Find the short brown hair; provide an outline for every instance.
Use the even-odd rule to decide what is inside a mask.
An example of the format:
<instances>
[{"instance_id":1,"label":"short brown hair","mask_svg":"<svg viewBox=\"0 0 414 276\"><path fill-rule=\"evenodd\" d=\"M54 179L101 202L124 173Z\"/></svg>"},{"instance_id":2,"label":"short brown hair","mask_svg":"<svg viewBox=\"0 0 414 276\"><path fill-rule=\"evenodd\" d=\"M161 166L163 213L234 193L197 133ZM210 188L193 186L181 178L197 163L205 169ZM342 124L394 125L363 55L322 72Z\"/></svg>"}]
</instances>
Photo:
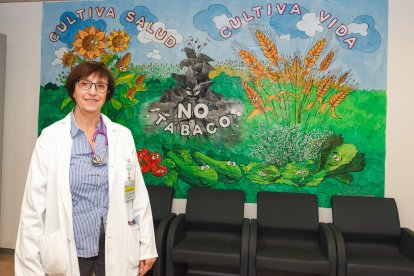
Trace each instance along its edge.
<instances>
[{"instance_id":1,"label":"short brown hair","mask_svg":"<svg viewBox=\"0 0 414 276\"><path fill-rule=\"evenodd\" d=\"M106 101L110 100L114 94L115 82L113 76L111 72L102 62L90 61L86 61L74 67L70 72L67 78L66 83L66 88L68 93L70 97L74 100L73 95L76 83L81 79L85 78L93 74L97 74L98 77L103 78L107 78L108 84L108 91L106 97Z\"/></svg>"}]
</instances>

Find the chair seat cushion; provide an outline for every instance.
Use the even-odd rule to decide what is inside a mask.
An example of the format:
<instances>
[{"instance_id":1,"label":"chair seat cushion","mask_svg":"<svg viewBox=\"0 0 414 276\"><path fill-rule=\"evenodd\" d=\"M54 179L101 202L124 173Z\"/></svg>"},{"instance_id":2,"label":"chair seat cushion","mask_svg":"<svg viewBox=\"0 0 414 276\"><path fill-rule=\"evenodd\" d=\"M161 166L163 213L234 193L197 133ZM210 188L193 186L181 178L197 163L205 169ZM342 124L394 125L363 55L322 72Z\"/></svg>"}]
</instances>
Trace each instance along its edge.
<instances>
[{"instance_id":1,"label":"chair seat cushion","mask_svg":"<svg viewBox=\"0 0 414 276\"><path fill-rule=\"evenodd\" d=\"M296 272L309 273L321 275L329 275L329 263L320 250L316 241L310 241L298 243L297 241L292 240L290 243L286 241L282 243L275 242L259 243L257 248L256 267L257 270L279 271L290 272Z\"/></svg>"},{"instance_id":2,"label":"chair seat cushion","mask_svg":"<svg viewBox=\"0 0 414 276\"><path fill-rule=\"evenodd\" d=\"M414 275L414 261L404 256L399 253L398 247L389 245L372 245L353 245L347 246L346 253L347 253L348 273L350 275L373 275L377 276L388 275L398 276L409 275Z\"/></svg>"},{"instance_id":3,"label":"chair seat cushion","mask_svg":"<svg viewBox=\"0 0 414 276\"><path fill-rule=\"evenodd\" d=\"M236 268L240 267L241 238L241 234L222 233L218 232L210 233L196 231L198 232L188 232L182 241L175 246L172 253L172 258L174 262L191 264L212 265L216 265L226 267Z\"/></svg>"}]
</instances>

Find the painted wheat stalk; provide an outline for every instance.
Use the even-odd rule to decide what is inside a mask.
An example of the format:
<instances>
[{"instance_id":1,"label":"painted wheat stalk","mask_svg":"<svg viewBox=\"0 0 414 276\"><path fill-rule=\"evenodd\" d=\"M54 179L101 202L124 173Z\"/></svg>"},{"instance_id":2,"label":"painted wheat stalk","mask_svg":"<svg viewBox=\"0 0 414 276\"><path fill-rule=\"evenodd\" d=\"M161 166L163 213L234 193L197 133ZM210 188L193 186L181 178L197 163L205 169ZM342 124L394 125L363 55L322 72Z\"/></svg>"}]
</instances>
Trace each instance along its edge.
<instances>
[{"instance_id":1,"label":"painted wheat stalk","mask_svg":"<svg viewBox=\"0 0 414 276\"><path fill-rule=\"evenodd\" d=\"M300 68L301 70L300 65L300 61L298 55L295 55L293 62L293 70L295 73L299 72Z\"/></svg>"},{"instance_id":2,"label":"painted wheat stalk","mask_svg":"<svg viewBox=\"0 0 414 276\"><path fill-rule=\"evenodd\" d=\"M279 59L277 48L275 44L262 32L258 30L256 32L256 36L259 42L261 48L266 58L270 61L275 64L278 63Z\"/></svg>"},{"instance_id":3,"label":"painted wheat stalk","mask_svg":"<svg viewBox=\"0 0 414 276\"><path fill-rule=\"evenodd\" d=\"M255 89L250 86L246 83L245 82L241 82L242 85L244 89L245 90L249 100L255 108L259 108L260 109L262 107L263 101L260 96Z\"/></svg>"},{"instance_id":4,"label":"painted wheat stalk","mask_svg":"<svg viewBox=\"0 0 414 276\"><path fill-rule=\"evenodd\" d=\"M312 67L317 61L323 49L326 44L326 40L327 39L323 38L317 42L307 54L304 61L305 66L307 69Z\"/></svg>"},{"instance_id":5,"label":"painted wheat stalk","mask_svg":"<svg viewBox=\"0 0 414 276\"><path fill-rule=\"evenodd\" d=\"M335 118L339 118L338 117L335 113L335 109L346 97L351 91L351 87L350 89L349 87L345 89L332 96L329 101L329 102L324 104L321 108L320 113L322 113L328 105L331 107L331 116Z\"/></svg>"},{"instance_id":6,"label":"painted wheat stalk","mask_svg":"<svg viewBox=\"0 0 414 276\"><path fill-rule=\"evenodd\" d=\"M242 59L253 73L257 75L264 75L265 73L265 69L262 63L255 57L250 52L243 50L241 50L240 49L239 54Z\"/></svg>"},{"instance_id":7,"label":"painted wheat stalk","mask_svg":"<svg viewBox=\"0 0 414 276\"><path fill-rule=\"evenodd\" d=\"M309 94L312 87L312 81L308 81L305 85L302 93L307 95L308 94Z\"/></svg>"},{"instance_id":8,"label":"painted wheat stalk","mask_svg":"<svg viewBox=\"0 0 414 276\"><path fill-rule=\"evenodd\" d=\"M269 71L267 77L271 79L272 81L277 82L279 81L281 77L280 73L271 71Z\"/></svg>"},{"instance_id":9,"label":"painted wheat stalk","mask_svg":"<svg viewBox=\"0 0 414 276\"><path fill-rule=\"evenodd\" d=\"M333 81L333 77L331 75L329 78L323 79L318 87L317 92L317 100L321 105L322 103L322 98L327 92L332 85Z\"/></svg>"},{"instance_id":10,"label":"painted wheat stalk","mask_svg":"<svg viewBox=\"0 0 414 276\"><path fill-rule=\"evenodd\" d=\"M254 110L246 117L247 120L251 119L257 115L259 114L263 114L268 122L270 122L269 121L265 112L266 111L270 111L274 116L275 114L270 106L266 105L267 106L263 106L263 101L262 99L255 89L250 86L246 83L245 82L241 82L242 85L244 89L245 90L249 100L253 105L254 106ZM269 98L266 102L270 101L270 99Z\"/></svg>"},{"instance_id":11,"label":"painted wheat stalk","mask_svg":"<svg viewBox=\"0 0 414 276\"><path fill-rule=\"evenodd\" d=\"M317 101L318 102L321 104L322 104L322 97L327 93L329 89L332 85L333 81L333 77L331 76L329 76L329 77L322 80L318 86L317 91L317 96L316 100L309 103L306 109L307 110L311 109L314 105Z\"/></svg>"},{"instance_id":12,"label":"painted wheat stalk","mask_svg":"<svg viewBox=\"0 0 414 276\"><path fill-rule=\"evenodd\" d=\"M294 79L293 71L292 70L289 64L287 63L286 62L284 67L285 78L286 82L290 80L293 81Z\"/></svg>"},{"instance_id":13,"label":"painted wheat stalk","mask_svg":"<svg viewBox=\"0 0 414 276\"><path fill-rule=\"evenodd\" d=\"M308 97L309 97L311 89L313 84L312 79L308 79L310 80L305 81L305 84L301 93L305 96L302 99L302 103L301 101L300 106L299 117L301 116L302 112L302 109L305 102ZM299 119L300 122L300 117Z\"/></svg>"},{"instance_id":14,"label":"painted wheat stalk","mask_svg":"<svg viewBox=\"0 0 414 276\"><path fill-rule=\"evenodd\" d=\"M327 55L322 61L320 65L319 71L324 71L328 69L332 62L335 54L334 51L330 51Z\"/></svg>"},{"instance_id":15,"label":"painted wheat stalk","mask_svg":"<svg viewBox=\"0 0 414 276\"><path fill-rule=\"evenodd\" d=\"M337 81L337 84L340 85L345 82L345 81L347 78L349 73L347 72L346 72L340 76Z\"/></svg>"},{"instance_id":16,"label":"painted wheat stalk","mask_svg":"<svg viewBox=\"0 0 414 276\"><path fill-rule=\"evenodd\" d=\"M351 88L347 88L343 90L334 95L330 98L329 103L332 107L335 107L339 105L345 98L350 92L351 90Z\"/></svg>"}]
</instances>

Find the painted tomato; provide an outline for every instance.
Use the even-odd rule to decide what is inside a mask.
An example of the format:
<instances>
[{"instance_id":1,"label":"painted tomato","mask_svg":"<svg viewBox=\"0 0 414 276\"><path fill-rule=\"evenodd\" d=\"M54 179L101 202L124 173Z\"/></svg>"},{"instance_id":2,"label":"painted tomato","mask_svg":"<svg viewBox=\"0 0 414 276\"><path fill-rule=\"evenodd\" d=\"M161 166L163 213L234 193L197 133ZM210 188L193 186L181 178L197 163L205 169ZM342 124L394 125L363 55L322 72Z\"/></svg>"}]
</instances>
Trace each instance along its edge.
<instances>
[{"instance_id":1,"label":"painted tomato","mask_svg":"<svg viewBox=\"0 0 414 276\"><path fill-rule=\"evenodd\" d=\"M138 161L140 162L144 160L144 156L150 152L145 148L143 148L138 151L137 152Z\"/></svg>"},{"instance_id":2,"label":"painted tomato","mask_svg":"<svg viewBox=\"0 0 414 276\"><path fill-rule=\"evenodd\" d=\"M146 173L150 171L151 169L151 165L153 165L149 162L147 162L144 160L139 162L141 170L141 172L145 174Z\"/></svg>"},{"instance_id":3,"label":"painted tomato","mask_svg":"<svg viewBox=\"0 0 414 276\"><path fill-rule=\"evenodd\" d=\"M143 159L145 161L152 164L159 164L161 161L161 155L159 153L155 152L151 152L147 154L146 154Z\"/></svg>"},{"instance_id":4,"label":"painted tomato","mask_svg":"<svg viewBox=\"0 0 414 276\"><path fill-rule=\"evenodd\" d=\"M157 177L161 177L165 175L167 172L167 167L165 165L161 164L157 164L153 163L151 167L152 174Z\"/></svg>"}]
</instances>

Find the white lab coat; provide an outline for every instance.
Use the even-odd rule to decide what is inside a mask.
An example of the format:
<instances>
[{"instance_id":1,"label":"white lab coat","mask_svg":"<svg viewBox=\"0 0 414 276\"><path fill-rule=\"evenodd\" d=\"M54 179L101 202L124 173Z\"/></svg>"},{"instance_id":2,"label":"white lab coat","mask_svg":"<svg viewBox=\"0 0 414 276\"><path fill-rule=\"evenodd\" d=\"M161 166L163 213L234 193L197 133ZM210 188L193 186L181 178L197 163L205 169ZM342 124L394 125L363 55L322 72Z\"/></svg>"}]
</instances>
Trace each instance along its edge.
<instances>
[{"instance_id":1,"label":"white lab coat","mask_svg":"<svg viewBox=\"0 0 414 276\"><path fill-rule=\"evenodd\" d=\"M30 164L22 206L15 253L15 272L17 276L42 275L66 275L75 276L79 275L79 271L76 248L74 238L72 216L72 200L69 182L69 169L72 144L70 114L65 118L44 129L37 140ZM138 163L133 139L130 131L126 128L110 121L107 117L102 115L107 129L109 155L108 160L109 203L105 242L105 267L107 276L137 276L139 261L157 256L151 210L148 195ZM125 167L129 159L135 165L132 174L135 178L135 199L127 204L124 199L124 184L128 177L128 171ZM134 227L127 224L133 217L137 223Z\"/></svg>"}]
</instances>

